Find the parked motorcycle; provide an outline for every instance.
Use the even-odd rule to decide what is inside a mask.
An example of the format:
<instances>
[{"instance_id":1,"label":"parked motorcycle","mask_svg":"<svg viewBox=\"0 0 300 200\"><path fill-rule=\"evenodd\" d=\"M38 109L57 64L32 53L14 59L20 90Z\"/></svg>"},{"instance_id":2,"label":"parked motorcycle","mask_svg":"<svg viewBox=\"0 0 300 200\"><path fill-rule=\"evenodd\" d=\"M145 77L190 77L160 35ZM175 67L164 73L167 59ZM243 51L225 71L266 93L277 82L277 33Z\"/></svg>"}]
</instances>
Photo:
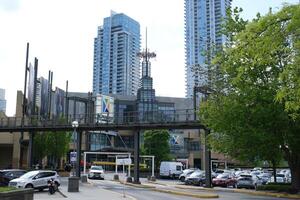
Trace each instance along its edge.
<instances>
[{"instance_id":1,"label":"parked motorcycle","mask_svg":"<svg viewBox=\"0 0 300 200\"><path fill-rule=\"evenodd\" d=\"M54 180L55 179L51 179L49 180L48 181L48 186L49 190L48 190L50 195L54 194L57 190L57 186Z\"/></svg>"}]
</instances>

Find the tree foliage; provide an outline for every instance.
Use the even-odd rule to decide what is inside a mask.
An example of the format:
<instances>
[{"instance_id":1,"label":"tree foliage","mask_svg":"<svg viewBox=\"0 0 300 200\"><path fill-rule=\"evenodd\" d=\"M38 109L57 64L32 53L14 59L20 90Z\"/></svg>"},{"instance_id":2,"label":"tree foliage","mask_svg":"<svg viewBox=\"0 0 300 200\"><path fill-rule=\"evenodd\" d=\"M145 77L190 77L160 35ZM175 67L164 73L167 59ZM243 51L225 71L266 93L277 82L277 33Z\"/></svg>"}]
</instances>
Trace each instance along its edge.
<instances>
[{"instance_id":1,"label":"tree foliage","mask_svg":"<svg viewBox=\"0 0 300 200\"><path fill-rule=\"evenodd\" d=\"M40 163L42 159L47 156L51 157L54 161L53 165L56 167L58 166L58 160L66 155L69 149L69 145L71 140L71 134L68 132L61 131L53 132L47 131L49 132L37 133L35 134L34 139L34 145L33 147L35 160ZM64 119L60 119L60 122L63 122Z\"/></svg>"},{"instance_id":2,"label":"tree foliage","mask_svg":"<svg viewBox=\"0 0 300 200\"><path fill-rule=\"evenodd\" d=\"M237 12L228 17L226 27L228 32L235 30L234 34L228 33L230 41L224 49L217 57L214 62L221 71L223 82L216 87L211 86L216 90L202 106L201 117L204 121L213 131L210 137L211 144L215 150L222 152L240 160L251 162L259 160L267 160L273 163L278 162L282 155L287 160L292 172L292 184L295 188L300 189L300 122L297 116L300 107L299 101L300 67L299 62L300 58L299 54L300 6L286 6L276 14L270 13L263 17L259 15L251 23L240 20Z\"/></svg>"},{"instance_id":3,"label":"tree foliage","mask_svg":"<svg viewBox=\"0 0 300 200\"><path fill-rule=\"evenodd\" d=\"M150 155L154 155L155 157L155 169L158 169L161 161L165 161L170 160L170 151L169 138L170 140L169 132L166 130L151 130L149 131L145 131L144 134L144 143L143 150L145 154Z\"/></svg>"}]
</instances>

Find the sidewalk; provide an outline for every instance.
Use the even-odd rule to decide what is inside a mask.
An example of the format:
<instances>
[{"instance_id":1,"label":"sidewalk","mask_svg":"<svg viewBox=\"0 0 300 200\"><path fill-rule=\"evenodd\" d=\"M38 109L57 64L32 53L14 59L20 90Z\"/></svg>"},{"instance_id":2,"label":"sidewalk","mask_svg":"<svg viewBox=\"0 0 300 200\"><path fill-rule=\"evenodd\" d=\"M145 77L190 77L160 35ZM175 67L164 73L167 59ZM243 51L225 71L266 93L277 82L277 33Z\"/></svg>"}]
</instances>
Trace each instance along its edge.
<instances>
[{"instance_id":1,"label":"sidewalk","mask_svg":"<svg viewBox=\"0 0 300 200\"><path fill-rule=\"evenodd\" d=\"M87 183L88 184L80 184L79 188L79 192L72 192L74 193L67 192L67 185L62 185L59 187L60 191L61 192L57 192L53 195L49 195L47 191L34 193L34 200L52 200L50 199L57 200L69 200L67 199L74 200L97 200L101 199L118 200L136 200L136 199L130 196L126 195L126 197L123 197L123 194L99 188Z\"/></svg>"}]
</instances>

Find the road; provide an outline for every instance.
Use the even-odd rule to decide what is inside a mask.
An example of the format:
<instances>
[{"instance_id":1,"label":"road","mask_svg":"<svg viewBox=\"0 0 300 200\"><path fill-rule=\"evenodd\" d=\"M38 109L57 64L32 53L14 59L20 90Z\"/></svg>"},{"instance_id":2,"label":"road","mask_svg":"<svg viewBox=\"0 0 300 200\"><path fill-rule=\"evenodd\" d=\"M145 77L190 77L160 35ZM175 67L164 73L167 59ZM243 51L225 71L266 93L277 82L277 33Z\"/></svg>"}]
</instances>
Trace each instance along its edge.
<instances>
[{"instance_id":1,"label":"road","mask_svg":"<svg viewBox=\"0 0 300 200\"><path fill-rule=\"evenodd\" d=\"M131 186L127 186L117 183L110 181L92 180L93 185L97 187L120 193L124 193L134 197L138 200L194 200L199 200L199 198L194 198L185 196L181 196L164 193L152 191L151 189L140 188L136 188ZM182 191L189 193L199 194L204 193L211 193L218 194L220 200L288 200L284 198L278 198L262 196L256 196L247 194L230 192L230 190L227 191L229 192L219 191L209 192L205 191L201 191L189 189L176 189ZM175 189L174 187L170 186L159 186L157 187L168 189Z\"/></svg>"}]
</instances>

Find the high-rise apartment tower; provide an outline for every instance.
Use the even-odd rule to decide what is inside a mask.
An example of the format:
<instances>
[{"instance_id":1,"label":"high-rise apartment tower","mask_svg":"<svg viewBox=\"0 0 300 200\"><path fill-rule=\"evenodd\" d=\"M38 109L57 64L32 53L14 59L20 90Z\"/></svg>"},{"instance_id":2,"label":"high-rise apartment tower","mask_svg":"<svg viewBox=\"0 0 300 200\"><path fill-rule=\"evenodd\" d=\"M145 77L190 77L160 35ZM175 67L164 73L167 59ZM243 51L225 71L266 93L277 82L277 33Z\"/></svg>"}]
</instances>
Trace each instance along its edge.
<instances>
[{"instance_id":1,"label":"high-rise apartment tower","mask_svg":"<svg viewBox=\"0 0 300 200\"><path fill-rule=\"evenodd\" d=\"M185 0L185 52L186 86L186 97L191 98L193 95L193 90L194 86L202 86L207 84L208 80L207 69L208 71L208 64L210 63L213 56L213 52L222 46L226 41L226 37L220 33L222 26L223 20L226 16L226 11L231 5L231 0Z\"/></svg>"},{"instance_id":2,"label":"high-rise apartment tower","mask_svg":"<svg viewBox=\"0 0 300 200\"><path fill-rule=\"evenodd\" d=\"M103 26L98 27L98 34L94 41L94 56L93 79L93 93L103 94L136 95L139 87L140 77L140 72L139 59L136 54L140 51L140 26L138 22L129 17L124 14L119 14L112 12L110 17L105 18L104 21Z\"/></svg>"},{"instance_id":3,"label":"high-rise apartment tower","mask_svg":"<svg viewBox=\"0 0 300 200\"><path fill-rule=\"evenodd\" d=\"M0 87L0 112L1 112L5 113L6 111L6 106L5 93L5 89L1 89Z\"/></svg>"}]
</instances>

